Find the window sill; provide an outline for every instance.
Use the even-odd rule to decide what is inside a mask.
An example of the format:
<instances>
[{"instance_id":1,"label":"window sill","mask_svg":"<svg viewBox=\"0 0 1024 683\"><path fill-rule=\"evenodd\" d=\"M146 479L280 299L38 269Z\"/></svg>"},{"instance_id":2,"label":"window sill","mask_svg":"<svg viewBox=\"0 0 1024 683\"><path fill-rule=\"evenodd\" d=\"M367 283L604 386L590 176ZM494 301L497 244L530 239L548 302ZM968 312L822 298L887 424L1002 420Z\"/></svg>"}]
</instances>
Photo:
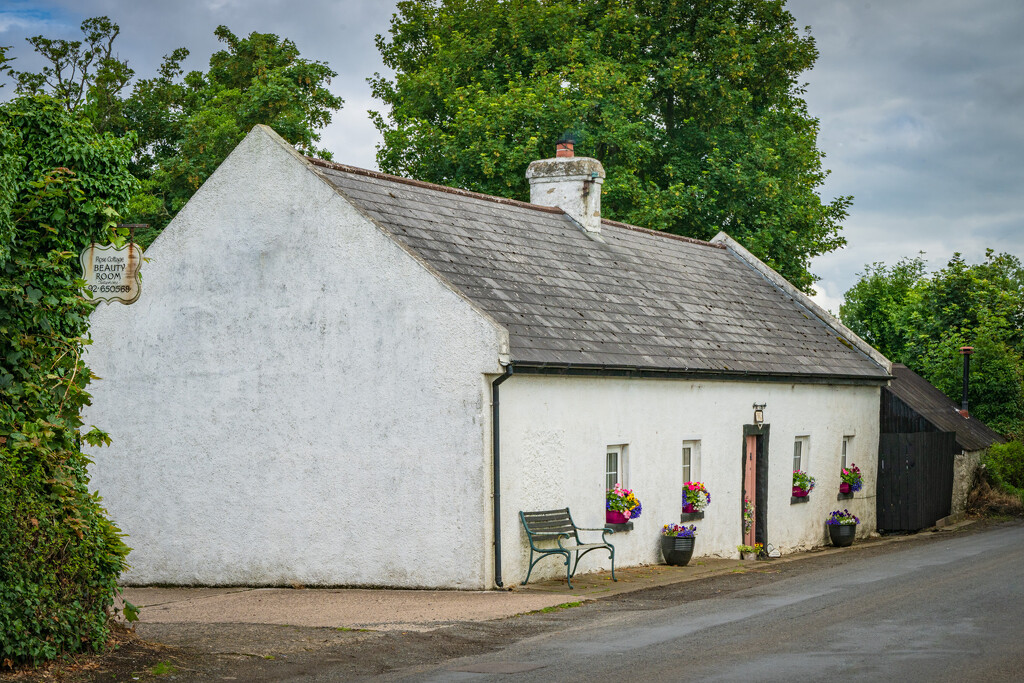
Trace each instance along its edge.
<instances>
[{"instance_id":1,"label":"window sill","mask_svg":"<svg viewBox=\"0 0 1024 683\"><path fill-rule=\"evenodd\" d=\"M791 504L797 504L808 503L810 498L809 496L797 497L791 495Z\"/></svg>"},{"instance_id":2,"label":"window sill","mask_svg":"<svg viewBox=\"0 0 1024 683\"><path fill-rule=\"evenodd\" d=\"M624 523L620 524L605 523L605 527L612 530L613 533L628 531L632 530L635 527L632 521Z\"/></svg>"},{"instance_id":3,"label":"window sill","mask_svg":"<svg viewBox=\"0 0 1024 683\"><path fill-rule=\"evenodd\" d=\"M704 511L689 513L682 513L680 519L683 524L704 519Z\"/></svg>"}]
</instances>

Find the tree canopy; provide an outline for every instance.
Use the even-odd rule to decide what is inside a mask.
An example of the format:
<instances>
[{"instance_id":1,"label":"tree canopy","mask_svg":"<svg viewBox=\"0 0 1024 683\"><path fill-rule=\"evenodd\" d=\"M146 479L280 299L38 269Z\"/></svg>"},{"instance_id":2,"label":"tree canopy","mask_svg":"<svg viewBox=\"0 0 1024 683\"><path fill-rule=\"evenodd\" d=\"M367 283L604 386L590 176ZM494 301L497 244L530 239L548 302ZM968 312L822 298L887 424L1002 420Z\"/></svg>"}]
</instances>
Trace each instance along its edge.
<instances>
[{"instance_id":1,"label":"tree canopy","mask_svg":"<svg viewBox=\"0 0 1024 683\"><path fill-rule=\"evenodd\" d=\"M811 289L809 259L845 244L839 230L852 198L843 196L824 204L816 191L826 176L817 142L818 123L807 111L798 77L814 63L817 53L812 36L799 34L781 0L600 0L582 3L569 0L412 0L399 3L387 37L377 35L377 47L396 78L370 78L374 94L389 110L371 113L385 140L376 157L382 170L498 195L528 200L525 170L530 161L552 156L556 139L567 129L576 132L576 153L598 158L608 171L601 203L606 217L706 240L723 229L803 290Z\"/></svg>"},{"instance_id":2,"label":"tree canopy","mask_svg":"<svg viewBox=\"0 0 1024 683\"><path fill-rule=\"evenodd\" d=\"M867 267L847 294L840 310L841 321L891 359L906 364L958 402L962 391L962 362L959 350L963 345L975 347L968 398L972 414L1004 434L1021 434L1024 429L1024 270L1017 256L987 250L984 262L969 265L960 254L954 254L945 266L934 273L927 273L927 263L920 257L902 259L890 267L880 262Z\"/></svg>"},{"instance_id":3,"label":"tree canopy","mask_svg":"<svg viewBox=\"0 0 1024 683\"><path fill-rule=\"evenodd\" d=\"M8 72L18 94L50 93L70 112L91 122L94 130L132 140L131 171L143 183L125 211L127 221L152 224L151 232L139 236L144 245L153 239L255 124L268 124L302 152L330 159L329 151L319 148L320 131L344 102L326 88L336 73L324 63L302 58L294 42L271 33L255 33L239 38L225 26L216 27L215 34L225 47L211 56L208 70L185 73L182 64L190 53L182 47L165 56L156 75L134 80L134 71L112 50L120 28L106 16L87 19L81 26L83 40L52 39L37 35L26 39L47 62L40 73L16 71L0 48L0 73Z\"/></svg>"}]
</instances>

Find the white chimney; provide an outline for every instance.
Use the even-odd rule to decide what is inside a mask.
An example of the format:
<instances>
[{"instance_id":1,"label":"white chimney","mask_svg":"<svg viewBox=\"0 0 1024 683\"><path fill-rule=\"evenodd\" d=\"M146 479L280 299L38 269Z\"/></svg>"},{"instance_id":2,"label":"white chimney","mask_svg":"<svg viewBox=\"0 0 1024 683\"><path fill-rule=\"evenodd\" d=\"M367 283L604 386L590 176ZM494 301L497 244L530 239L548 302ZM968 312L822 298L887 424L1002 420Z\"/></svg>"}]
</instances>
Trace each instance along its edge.
<instances>
[{"instance_id":1,"label":"white chimney","mask_svg":"<svg viewBox=\"0 0 1024 683\"><path fill-rule=\"evenodd\" d=\"M556 143L556 158L533 161L527 169L526 176L530 183L531 194L530 203L561 208L581 225L588 233L600 233L601 216L600 211L601 185L605 177L605 172L600 162L592 158L574 156L574 140L569 136L565 136Z\"/></svg>"}]
</instances>

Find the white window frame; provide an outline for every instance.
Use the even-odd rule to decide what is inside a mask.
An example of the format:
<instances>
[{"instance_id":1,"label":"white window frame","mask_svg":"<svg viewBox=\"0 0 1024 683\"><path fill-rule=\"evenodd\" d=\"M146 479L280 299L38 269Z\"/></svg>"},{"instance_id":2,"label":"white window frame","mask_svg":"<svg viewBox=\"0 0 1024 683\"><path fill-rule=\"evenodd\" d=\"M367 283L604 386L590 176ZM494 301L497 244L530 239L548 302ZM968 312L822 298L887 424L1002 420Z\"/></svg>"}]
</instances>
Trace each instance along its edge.
<instances>
[{"instance_id":1,"label":"white window frame","mask_svg":"<svg viewBox=\"0 0 1024 683\"><path fill-rule=\"evenodd\" d=\"M620 484L622 488L629 488L629 451L628 444L615 444L606 447L605 474L606 490L614 488L614 483ZM616 458L616 464L614 470L609 469L608 456L615 454ZM610 481L610 475L614 475L614 481L612 486L607 486Z\"/></svg>"},{"instance_id":2,"label":"white window frame","mask_svg":"<svg viewBox=\"0 0 1024 683\"><path fill-rule=\"evenodd\" d=\"M810 440L810 435L797 435L794 440L793 471L800 470L805 472L809 472Z\"/></svg>"},{"instance_id":3,"label":"white window frame","mask_svg":"<svg viewBox=\"0 0 1024 683\"><path fill-rule=\"evenodd\" d=\"M701 481L701 442L699 439L683 440L681 451L681 462L683 477L683 483ZM690 460L689 465L689 479L686 473L687 466L686 459L686 449L689 449Z\"/></svg>"},{"instance_id":4,"label":"white window frame","mask_svg":"<svg viewBox=\"0 0 1024 683\"><path fill-rule=\"evenodd\" d=\"M852 456L854 450L853 446L855 435L844 435L842 440L841 451L841 469L846 469L853 460Z\"/></svg>"}]
</instances>

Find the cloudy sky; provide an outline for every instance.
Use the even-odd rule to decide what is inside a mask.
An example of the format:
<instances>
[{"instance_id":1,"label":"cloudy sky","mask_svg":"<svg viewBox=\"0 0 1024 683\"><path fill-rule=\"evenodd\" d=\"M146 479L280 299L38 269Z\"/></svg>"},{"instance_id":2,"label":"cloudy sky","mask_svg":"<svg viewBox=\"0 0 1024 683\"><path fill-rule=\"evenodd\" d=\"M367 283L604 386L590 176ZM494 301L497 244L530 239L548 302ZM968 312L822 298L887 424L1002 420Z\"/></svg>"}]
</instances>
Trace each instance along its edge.
<instances>
[{"instance_id":1,"label":"cloudy sky","mask_svg":"<svg viewBox=\"0 0 1024 683\"><path fill-rule=\"evenodd\" d=\"M1024 257L1024 115L1024 4L1018 0L790 0L788 6L799 26L810 26L821 54L816 67L806 75L808 108L821 122L819 144L833 173L822 190L823 196L854 195L854 205L843 232L849 243L845 249L818 258L811 269L820 276L818 300L834 310L865 264L924 253L932 266L941 266L955 250L972 260L982 259L986 246ZM339 74L330 87L347 101L322 138L339 162L375 169L374 153L379 137L365 113L374 106L365 78L384 69L374 45L374 34L387 32L394 2L367 0L178 0L171 2L128 0L0 0L0 44L14 46L15 66L26 70L39 67L23 38L34 34L77 39L82 19L105 14L121 25L118 51L140 75L152 75L163 55L182 45L192 50L185 69L204 69L217 44L212 31L221 23L240 36L255 31L276 33L294 40L305 57L328 62Z\"/></svg>"}]
</instances>

